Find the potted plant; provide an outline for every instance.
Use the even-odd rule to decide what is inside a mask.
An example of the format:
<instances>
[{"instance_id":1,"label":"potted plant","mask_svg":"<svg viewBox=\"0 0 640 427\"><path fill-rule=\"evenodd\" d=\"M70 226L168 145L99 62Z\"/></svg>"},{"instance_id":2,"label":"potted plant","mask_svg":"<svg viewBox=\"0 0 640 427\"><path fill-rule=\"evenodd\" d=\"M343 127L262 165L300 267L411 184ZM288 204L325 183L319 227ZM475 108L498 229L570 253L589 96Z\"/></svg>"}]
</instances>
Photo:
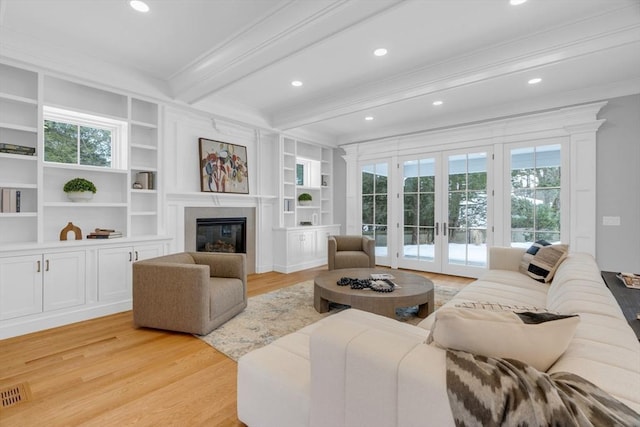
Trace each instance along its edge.
<instances>
[{"instance_id":1,"label":"potted plant","mask_svg":"<svg viewBox=\"0 0 640 427\"><path fill-rule=\"evenodd\" d=\"M301 193L298 197L299 204L302 205L307 205L311 204L312 198L312 196L308 193Z\"/></svg>"},{"instance_id":2,"label":"potted plant","mask_svg":"<svg viewBox=\"0 0 640 427\"><path fill-rule=\"evenodd\" d=\"M63 190L72 201L77 202L86 202L91 199L92 199L93 195L97 190L94 184L90 181L86 179L82 178L74 178L64 184Z\"/></svg>"}]
</instances>

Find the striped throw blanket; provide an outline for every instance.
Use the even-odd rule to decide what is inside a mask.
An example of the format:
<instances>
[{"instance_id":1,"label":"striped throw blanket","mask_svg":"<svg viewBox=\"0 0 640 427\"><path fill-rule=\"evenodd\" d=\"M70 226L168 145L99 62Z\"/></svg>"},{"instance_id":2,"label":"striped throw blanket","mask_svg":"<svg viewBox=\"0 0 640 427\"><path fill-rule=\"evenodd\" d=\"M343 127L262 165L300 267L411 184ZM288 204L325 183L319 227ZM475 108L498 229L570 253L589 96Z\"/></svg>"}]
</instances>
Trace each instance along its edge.
<instances>
[{"instance_id":1,"label":"striped throw blanket","mask_svg":"<svg viewBox=\"0 0 640 427\"><path fill-rule=\"evenodd\" d=\"M585 426L640 426L640 415L593 384L576 375L568 373L558 373L548 374L516 360L486 357L458 351L447 351L446 373L448 397L455 422L457 427L526 426L530 427L543 426Z\"/></svg>"}]
</instances>

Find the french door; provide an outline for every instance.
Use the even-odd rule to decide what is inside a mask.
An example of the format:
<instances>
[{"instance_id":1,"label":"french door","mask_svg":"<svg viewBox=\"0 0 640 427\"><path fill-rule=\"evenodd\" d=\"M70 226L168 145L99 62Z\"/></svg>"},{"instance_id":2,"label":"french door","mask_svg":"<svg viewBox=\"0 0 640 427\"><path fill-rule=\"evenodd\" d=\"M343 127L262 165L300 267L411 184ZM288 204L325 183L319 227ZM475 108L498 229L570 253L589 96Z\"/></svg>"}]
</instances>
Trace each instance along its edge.
<instances>
[{"instance_id":1,"label":"french door","mask_svg":"<svg viewBox=\"0 0 640 427\"><path fill-rule=\"evenodd\" d=\"M439 152L411 158L405 158L400 160L401 190L398 197L402 211L398 225L398 267L476 277L481 273L487 262L488 224L491 201L488 189L491 153L486 147L472 150Z\"/></svg>"}]
</instances>

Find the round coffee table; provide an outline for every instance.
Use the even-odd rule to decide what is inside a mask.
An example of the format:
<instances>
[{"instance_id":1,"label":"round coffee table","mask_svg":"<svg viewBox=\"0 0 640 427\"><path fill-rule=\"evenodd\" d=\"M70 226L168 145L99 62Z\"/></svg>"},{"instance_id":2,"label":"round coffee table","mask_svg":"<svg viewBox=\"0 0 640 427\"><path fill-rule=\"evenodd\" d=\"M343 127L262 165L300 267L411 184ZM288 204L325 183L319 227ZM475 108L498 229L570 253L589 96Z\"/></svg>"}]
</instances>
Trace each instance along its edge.
<instances>
[{"instance_id":1,"label":"round coffee table","mask_svg":"<svg viewBox=\"0 0 640 427\"><path fill-rule=\"evenodd\" d=\"M420 275L394 270L388 270L365 268L358 268L354 269L341 269L322 272L314 279L314 307L318 312L323 313L329 311L329 301L396 319L395 309L402 307L419 306L418 316L424 318L434 311L434 287L432 281ZM343 277L363 279L370 278L372 274L392 274L395 279L391 279L397 286L393 292L387 293L377 292L370 289L352 289L348 286L338 286L337 281Z\"/></svg>"}]
</instances>

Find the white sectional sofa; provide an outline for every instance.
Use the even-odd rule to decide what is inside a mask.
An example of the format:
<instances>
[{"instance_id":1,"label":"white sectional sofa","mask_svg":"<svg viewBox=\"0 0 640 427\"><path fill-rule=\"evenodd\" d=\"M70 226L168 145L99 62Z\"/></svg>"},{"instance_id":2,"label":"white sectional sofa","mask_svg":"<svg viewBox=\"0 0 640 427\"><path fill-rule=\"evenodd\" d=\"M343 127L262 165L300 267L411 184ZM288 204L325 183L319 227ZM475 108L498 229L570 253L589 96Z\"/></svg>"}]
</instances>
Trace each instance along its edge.
<instances>
[{"instance_id":1,"label":"white sectional sofa","mask_svg":"<svg viewBox=\"0 0 640 427\"><path fill-rule=\"evenodd\" d=\"M238 363L238 418L251 427L348 426L388 427L421 426L455 426L447 395L445 368L445 350L425 343L434 320L435 312L416 327L362 311L350 309L331 316L243 356ZM576 374L595 384L635 411L640 413L640 343L625 319L617 303L601 278L598 266L589 254L572 253L563 261L550 284L540 283L519 272L518 267L524 250L508 248L490 248L490 268L484 276L466 287L447 305L451 306L467 301L543 307L564 314L578 314L580 318L575 334L566 351L547 372L568 372Z\"/></svg>"}]
</instances>

